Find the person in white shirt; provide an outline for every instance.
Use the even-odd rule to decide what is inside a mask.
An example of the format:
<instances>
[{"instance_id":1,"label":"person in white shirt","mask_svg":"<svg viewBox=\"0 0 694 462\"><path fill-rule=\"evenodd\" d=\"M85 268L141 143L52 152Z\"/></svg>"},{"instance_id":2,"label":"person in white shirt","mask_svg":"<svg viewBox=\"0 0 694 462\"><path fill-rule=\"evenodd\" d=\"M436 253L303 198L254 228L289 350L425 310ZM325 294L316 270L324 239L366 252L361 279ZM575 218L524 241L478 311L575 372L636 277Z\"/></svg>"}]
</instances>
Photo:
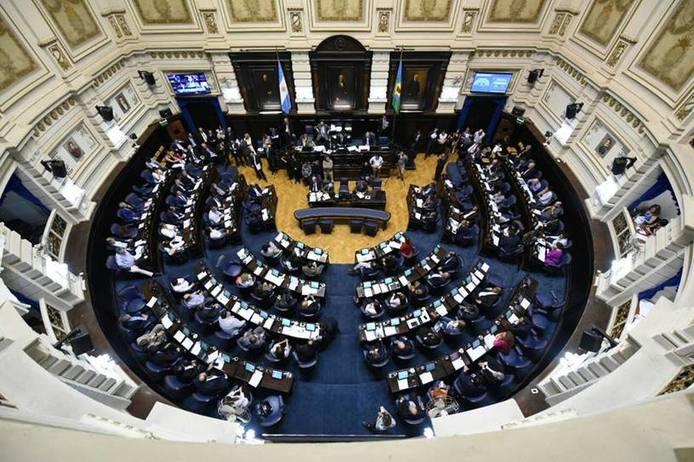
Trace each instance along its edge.
<instances>
[{"instance_id":1,"label":"person in white shirt","mask_svg":"<svg viewBox=\"0 0 694 462\"><path fill-rule=\"evenodd\" d=\"M364 422L362 423L365 428L370 431L379 433L384 432L395 427L397 423L391 414L381 405L375 423Z\"/></svg>"},{"instance_id":2,"label":"person in white shirt","mask_svg":"<svg viewBox=\"0 0 694 462\"><path fill-rule=\"evenodd\" d=\"M478 144L478 145L482 144L483 141L486 135L485 131L482 129L478 129L474 134L473 139L474 143Z\"/></svg>"},{"instance_id":3,"label":"person in white shirt","mask_svg":"<svg viewBox=\"0 0 694 462\"><path fill-rule=\"evenodd\" d=\"M382 165L383 167L384 160L380 153L376 152L371 158L369 162L372 169L373 178L377 179L379 176Z\"/></svg>"},{"instance_id":4,"label":"person in white shirt","mask_svg":"<svg viewBox=\"0 0 694 462\"><path fill-rule=\"evenodd\" d=\"M174 292L179 293L183 293L187 292L194 287L194 284L184 278L178 278L171 282L171 287Z\"/></svg>"},{"instance_id":5,"label":"person in white shirt","mask_svg":"<svg viewBox=\"0 0 694 462\"><path fill-rule=\"evenodd\" d=\"M235 316L228 310L223 312L218 321L219 326L222 331L234 337L245 327L246 321Z\"/></svg>"},{"instance_id":6,"label":"person in white shirt","mask_svg":"<svg viewBox=\"0 0 694 462\"><path fill-rule=\"evenodd\" d=\"M218 225L222 220L223 216L220 212L216 206L212 206L209 211L208 214L208 219L212 225Z\"/></svg>"},{"instance_id":7,"label":"person in white shirt","mask_svg":"<svg viewBox=\"0 0 694 462\"><path fill-rule=\"evenodd\" d=\"M139 268L135 263L135 257L124 248L119 248L116 252L114 256L115 263L119 269L135 273L138 273L151 277L155 274L150 271Z\"/></svg>"}]
</instances>

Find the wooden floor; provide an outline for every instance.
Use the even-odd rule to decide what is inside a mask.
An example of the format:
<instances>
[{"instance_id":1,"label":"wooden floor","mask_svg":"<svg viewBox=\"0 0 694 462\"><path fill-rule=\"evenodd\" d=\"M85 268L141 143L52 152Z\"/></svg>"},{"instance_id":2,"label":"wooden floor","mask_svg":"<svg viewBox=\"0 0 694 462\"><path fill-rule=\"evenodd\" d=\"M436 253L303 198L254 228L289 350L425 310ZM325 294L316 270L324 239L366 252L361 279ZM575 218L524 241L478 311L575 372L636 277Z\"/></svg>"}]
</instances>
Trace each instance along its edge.
<instances>
[{"instance_id":1,"label":"wooden floor","mask_svg":"<svg viewBox=\"0 0 694 462\"><path fill-rule=\"evenodd\" d=\"M374 238L361 234L351 234L348 225L336 225L331 234L321 234L319 228L314 235L305 235L294 216L294 210L308 207L307 197L308 189L304 184L295 182L289 179L284 169L272 176L266 162L263 167L269 181L258 181L254 170L249 167L241 167L240 171L244 174L249 184L257 183L263 186L274 184L278 197L278 204L276 222L277 229L285 232L293 238L304 242L313 247L319 247L328 251L331 263L352 263L354 259L354 252L360 248L372 246L386 239L396 232L406 230L408 223L408 210L406 200L407 192L410 184L423 185L433 181L436 162L436 156L431 156L425 159L423 155L419 155L416 161L417 170L406 170L404 181L399 180L395 174L384 180L383 188L386 193L386 210L391 213L391 219L386 230L381 230ZM356 182L350 181L350 191L354 188ZM340 184L336 183L336 191Z\"/></svg>"}]
</instances>

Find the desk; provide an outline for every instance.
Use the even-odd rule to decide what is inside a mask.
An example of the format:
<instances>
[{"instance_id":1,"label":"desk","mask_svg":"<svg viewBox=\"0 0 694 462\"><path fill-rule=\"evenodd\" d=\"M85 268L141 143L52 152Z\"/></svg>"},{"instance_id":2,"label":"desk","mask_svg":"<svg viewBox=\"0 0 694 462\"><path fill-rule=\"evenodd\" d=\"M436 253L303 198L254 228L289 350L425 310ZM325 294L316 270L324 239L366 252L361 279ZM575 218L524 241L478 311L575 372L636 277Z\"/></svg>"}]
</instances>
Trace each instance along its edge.
<instances>
[{"instance_id":1,"label":"desk","mask_svg":"<svg viewBox=\"0 0 694 462\"><path fill-rule=\"evenodd\" d=\"M352 219L358 219L376 222L381 228L386 229L391 214L386 211L363 208L347 207L315 207L317 208L299 209L294 212L295 219L300 222L309 219L331 219L336 222L347 223Z\"/></svg>"},{"instance_id":2,"label":"desk","mask_svg":"<svg viewBox=\"0 0 694 462\"><path fill-rule=\"evenodd\" d=\"M391 393L396 393L421 386L446 377L470 365L492 350L495 336L501 330L508 329L519 322L519 317L524 315L531 303L537 286L537 282L527 277L514 289L514 293L504 313L499 316L488 330L481 334L467 345L450 354L418 366L403 369L389 373L387 377L387 383Z\"/></svg>"},{"instance_id":3,"label":"desk","mask_svg":"<svg viewBox=\"0 0 694 462\"><path fill-rule=\"evenodd\" d=\"M357 298L361 299L365 297L369 298L376 295L384 295L403 288L409 284L426 276L431 270L435 268L448 252L440 246L438 244L428 256L423 259L414 266L406 270L398 276L387 277L383 279L374 281L365 281L359 284L356 289Z\"/></svg>"},{"instance_id":4,"label":"desk","mask_svg":"<svg viewBox=\"0 0 694 462\"><path fill-rule=\"evenodd\" d=\"M243 247L237 251L237 255L242 263L259 279L264 279L279 288L288 289L304 296L313 296L321 298L325 296L326 288L325 284L321 282L309 281L286 274L267 266L256 258L247 248Z\"/></svg>"},{"instance_id":5,"label":"desk","mask_svg":"<svg viewBox=\"0 0 694 462\"><path fill-rule=\"evenodd\" d=\"M398 232L388 239L381 242L373 247L367 248L363 248L355 252L355 263L374 261L380 259L394 251L399 250L402 244L406 239L406 235L400 232Z\"/></svg>"},{"instance_id":6,"label":"desk","mask_svg":"<svg viewBox=\"0 0 694 462\"><path fill-rule=\"evenodd\" d=\"M320 145L311 150L304 150L300 147L295 147L295 151L298 159L301 163L309 162L320 161L324 155L329 155L333 161L333 174L335 179L350 179L355 180L360 178L362 173L362 165L366 162L377 152L381 154L384 160L381 172L387 176L390 171L395 165L395 153L388 148L384 149L363 150L356 146L346 147L330 150L320 150Z\"/></svg>"},{"instance_id":7,"label":"desk","mask_svg":"<svg viewBox=\"0 0 694 462\"><path fill-rule=\"evenodd\" d=\"M226 353L218 351L216 347L207 343L189 330L182 321L173 314L165 297L160 298L153 294L166 295L165 291L156 281L145 285L145 294L148 299L147 305L160 320L167 332L180 346L191 354L207 364L213 364L215 368L228 376L248 383L255 388L264 388L288 394L292 389L294 378L291 372L257 366L249 362L241 360L237 357L232 358Z\"/></svg>"},{"instance_id":8,"label":"desk","mask_svg":"<svg viewBox=\"0 0 694 462\"><path fill-rule=\"evenodd\" d=\"M238 297L225 290L223 284L214 277L205 264L201 263L196 274L196 279L202 286L209 296L224 306L240 319L244 319L251 324L263 327L264 329L280 336L303 340L314 340L320 337L321 332L320 325L316 323L298 321L287 318L280 317L248 304Z\"/></svg>"},{"instance_id":9,"label":"desk","mask_svg":"<svg viewBox=\"0 0 694 462\"><path fill-rule=\"evenodd\" d=\"M397 335L405 335L421 326L436 320L457 310L466 298L474 292L485 279L489 268L487 263L481 261L476 264L472 270L457 287L452 289L445 295L406 315L378 322L372 322L361 324L358 329L360 341L372 341Z\"/></svg>"},{"instance_id":10,"label":"desk","mask_svg":"<svg viewBox=\"0 0 694 462\"><path fill-rule=\"evenodd\" d=\"M386 204L386 193L382 190L369 193L360 198L351 192L350 197L340 198L334 194L309 192L306 197L310 207L314 208L321 207L342 207L367 208L381 210L385 210Z\"/></svg>"},{"instance_id":11,"label":"desk","mask_svg":"<svg viewBox=\"0 0 694 462\"><path fill-rule=\"evenodd\" d=\"M286 251L293 252L305 261L314 261L320 264L324 264L328 263L329 257L328 252L323 249L311 247L300 241L295 240L285 233L280 231L275 237L274 240L280 247Z\"/></svg>"}]
</instances>

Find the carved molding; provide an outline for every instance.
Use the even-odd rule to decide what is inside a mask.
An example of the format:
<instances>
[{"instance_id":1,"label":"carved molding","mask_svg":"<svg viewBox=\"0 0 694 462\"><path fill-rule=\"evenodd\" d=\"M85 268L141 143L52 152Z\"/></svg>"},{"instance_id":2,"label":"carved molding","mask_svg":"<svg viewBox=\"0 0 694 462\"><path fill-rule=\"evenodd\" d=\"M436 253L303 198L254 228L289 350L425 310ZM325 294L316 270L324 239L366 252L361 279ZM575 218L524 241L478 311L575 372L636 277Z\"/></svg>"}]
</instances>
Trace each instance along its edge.
<instances>
[{"instance_id":1,"label":"carved molding","mask_svg":"<svg viewBox=\"0 0 694 462\"><path fill-rule=\"evenodd\" d=\"M149 53L150 57L154 59L170 59L175 58L180 59L203 58L207 55L203 51L183 50L175 50L173 51L158 51Z\"/></svg>"},{"instance_id":2,"label":"carved molding","mask_svg":"<svg viewBox=\"0 0 694 462\"><path fill-rule=\"evenodd\" d=\"M378 18L377 29L378 33L389 33L390 29L390 25L391 11L389 10L378 10Z\"/></svg>"},{"instance_id":3,"label":"carved molding","mask_svg":"<svg viewBox=\"0 0 694 462\"><path fill-rule=\"evenodd\" d=\"M625 52L629 45L627 41L620 39L616 44L608 56L606 61L607 65L611 67L615 67L618 63Z\"/></svg>"},{"instance_id":4,"label":"carved molding","mask_svg":"<svg viewBox=\"0 0 694 462\"><path fill-rule=\"evenodd\" d=\"M297 34L303 33L304 29L303 28L303 10L299 9L289 9L289 15L291 32Z\"/></svg>"},{"instance_id":5,"label":"carved molding","mask_svg":"<svg viewBox=\"0 0 694 462\"><path fill-rule=\"evenodd\" d=\"M211 34L217 34L219 31L216 21L215 15L213 11L206 11L202 12L202 16L207 29L207 32Z\"/></svg>"},{"instance_id":6,"label":"carved molding","mask_svg":"<svg viewBox=\"0 0 694 462\"><path fill-rule=\"evenodd\" d=\"M123 59L121 59L96 76L92 83L93 88L96 88L116 74L119 70L125 67L125 63Z\"/></svg>"},{"instance_id":7,"label":"carved molding","mask_svg":"<svg viewBox=\"0 0 694 462\"><path fill-rule=\"evenodd\" d=\"M557 12L555 15L551 25L548 31L549 35L557 35L559 31L559 30L563 23L566 15L568 14L564 12Z\"/></svg>"},{"instance_id":8,"label":"carved molding","mask_svg":"<svg viewBox=\"0 0 694 462\"><path fill-rule=\"evenodd\" d=\"M477 9L465 9L464 12L462 24L461 32L465 34L470 34L473 32L478 11Z\"/></svg>"},{"instance_id":9,"label":"carved molding","mask_svg":"<svg viewBox=\"0 0 694 462\"><path fill-rule=\"evenodd\" d=\"M60 67L64 71L68 70L72 67L72 63L68 57L67 54L60 44L56 41L47 46L46 48L54 60Z\"/></svg>"},{"instance_id":10,"label":"carved molding","mask_svg":"<svg viewBox=\"0 0 694 462\"><path fill-rule=\"evenodd\" d=\"M573 78L584 87L588 81L584 74L579 70L562 58L563 57L556 56L554 59L555 64Z\"/></svg>"},{"instance_id":11,"label":"carved molding","mask_svg":"<svg viewBox=\"0 0 694 462\"><path fill-rule=\"evenodd\" d=\"M70 96L66 99L58 104L41 119L36 123L32 129L32 136L37 139L44 132L55 122L59 120L69 109L77 104L77 100L72 96Z\"/></svg>"},{"instance_id":12,"label":"carved molding","mask_svg":"<svg viewBox=\"0 0 694 462\"><path fill-rule=\"evenodd\" d=\"M478 49L470 53L470 57L474 56L481 57L508 57L513 58L517 57L521 58L525 57L530 58L534 54L534 50L528 49L516 49L518 50L510 49Z\"/></svg>"},{"instance_id":13,"label":"carved molding","mask_svg":"<svg viewBox=\"0 0 694 462\"><path fill-rule=\"evenodd\" d=\"M694 108L694 93L676 110L675 114L678 120L682 121L691 113Z\"/></svg>"},{"instance_id":14,"label":"carved molding","mask_svg":"<svg viewBox=\"0 0 694 462\"><path fill-rule=\"evenodd\" d=\"M642 134L646 131L642 121L634 113L615 97L608 93L604 93L601 98L601 101L605 103L619 116L634 128L638 129L638 134Z\"/></svg>"}]
</instances>

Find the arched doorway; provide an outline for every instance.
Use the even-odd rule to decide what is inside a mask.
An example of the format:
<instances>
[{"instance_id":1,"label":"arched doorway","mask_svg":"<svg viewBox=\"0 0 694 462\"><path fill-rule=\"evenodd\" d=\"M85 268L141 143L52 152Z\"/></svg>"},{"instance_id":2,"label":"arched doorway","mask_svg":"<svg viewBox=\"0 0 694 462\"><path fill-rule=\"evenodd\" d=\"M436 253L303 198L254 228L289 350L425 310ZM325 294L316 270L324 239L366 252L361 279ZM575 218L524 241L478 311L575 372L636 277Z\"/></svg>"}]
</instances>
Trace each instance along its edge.
<instances>
[{"instance_id":1,"label":"arched doorway","mask_svg":"<svg viewBox=\"0 0 694 462\"><path fill-rule=\"evenodd\" d=\"M316 110L320 112L358 112L367 110L371 67L372 52L368 51L360 42L351 37L343 35L336 35L322 41L310 55Z\"/></svg>"}]
</instances>

